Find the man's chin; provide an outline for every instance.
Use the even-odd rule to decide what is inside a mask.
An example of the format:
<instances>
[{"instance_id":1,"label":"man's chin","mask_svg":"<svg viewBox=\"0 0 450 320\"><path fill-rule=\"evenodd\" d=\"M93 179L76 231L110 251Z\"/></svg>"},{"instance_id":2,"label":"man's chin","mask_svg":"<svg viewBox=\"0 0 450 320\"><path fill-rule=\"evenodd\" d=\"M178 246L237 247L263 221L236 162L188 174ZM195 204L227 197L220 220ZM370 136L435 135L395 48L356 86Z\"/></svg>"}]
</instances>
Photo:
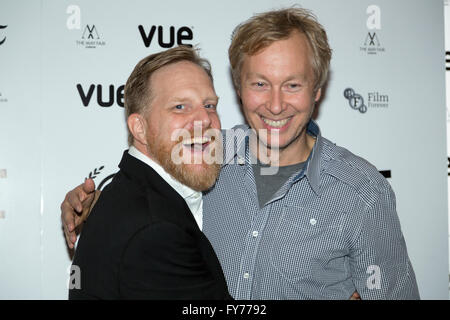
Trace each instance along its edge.
<instances>
[{"instance_id":1,"label":"man's chin","mask_svg":"<svg viewBox=\"0 0 450 320\"><path fill-rule=\"evenodd\" d=\"M178 166L174 178L181 182L192 189L199 191L205 191L213 187L218 177L220 170L220 165L212 164L213 165L203 164L183 164Z\"/></svg>"},{"instance_id":2,"label":"man's chin","mask_svg":"<svg viewBox=\"0 0 450 320\"><path fill-rule=\"evenodd\" d=\"M174 178L183 184L189 187L194 190L199 191L205 191L213 187L218 177L220 170L221 166L218 164L212 164L210 165L205 163L199 164L176 164L169 160L170 161L164 161L163 166L166 171Z\"/></svg>"},{"instance_id":3,"label":"man's chin","mask_svg":"<svg viewBox=\"0 0 450 320\"><path fill-rule=\"evenodd\" d=\"M206 191L212 187L217 179L221 168L221 165L213 161L213 163L209 164L203 160L204 152L194 153L188 153L184 155L186 161L175 163L171 157L173 146L155 145L154 147L150 141L149 144L155 152L153 154L162 167L175 179L194 190L199 191ZM180 158L183 160L183 154Z\"/></svg>"}]
</instances>

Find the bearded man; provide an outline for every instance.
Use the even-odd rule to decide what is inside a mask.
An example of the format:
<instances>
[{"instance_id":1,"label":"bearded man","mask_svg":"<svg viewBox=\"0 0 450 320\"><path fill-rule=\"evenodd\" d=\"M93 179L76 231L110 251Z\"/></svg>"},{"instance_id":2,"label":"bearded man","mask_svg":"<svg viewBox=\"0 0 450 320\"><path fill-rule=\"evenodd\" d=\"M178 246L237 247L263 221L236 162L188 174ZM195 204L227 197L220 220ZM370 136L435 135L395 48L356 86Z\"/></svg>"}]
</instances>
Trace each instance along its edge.
<instances>
[{"instance_id":1,"label":"bearded man","mask_svg":"<svg viewBox=\"0 0 450 320\"><path fill-rule=\"evenodd\" d=\"M199 57L194 49L187 47L178 47L146 57L138 63L128 80L125 89L125 103L130 147L124 154L119 166L120 170L109 185L104 189L94 208L92 218L84 225L72 264L79 268L81 275L81 288L69 289L69 299L229 299L226 282L218 260L208 240L201 231L202 221L202 191L213 187L220 169L220 161L214 161L214 154L221 158L222 142L213 135L220 131L220 121L216 110L218 99L215 92L209 63Z\"/></svg>"}]
</instances>

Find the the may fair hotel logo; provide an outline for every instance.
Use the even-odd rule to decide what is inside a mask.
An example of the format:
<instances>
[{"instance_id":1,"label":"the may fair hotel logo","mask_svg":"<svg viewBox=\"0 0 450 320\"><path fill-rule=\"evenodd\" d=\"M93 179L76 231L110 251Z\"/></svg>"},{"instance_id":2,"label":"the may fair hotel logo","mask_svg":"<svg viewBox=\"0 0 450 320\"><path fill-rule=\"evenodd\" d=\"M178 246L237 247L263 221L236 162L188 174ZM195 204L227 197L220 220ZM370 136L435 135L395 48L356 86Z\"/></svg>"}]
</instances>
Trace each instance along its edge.
<instances>
[{"instance_id":1,"label":"the may fair hotel logo","mask_svg":"<svg viewBox=\"0 0 450 320\"><path fill-rule=\"evenodd\" d=\"M78 37L76 40L76 45L88 49L93 49L107 45L102 37L98 27L96 24L82 24L81 17L81 8L77 5L68 5L66 12L68 15L66 22L66 26L69 31L78 31Z\"/></svg>"},{"instance_id":2,"label":"the may fair hotel logo","mask_svg":"<svg viewBox=\"0 0 450 320\"><path fill-rule=\"evenodd\" d=\"M370 55L380 54L385 52L385 48L382 44L380 35L381 27L381 9L376 5L371 5L367 7L366 12L368 16L366 22L366 26L369 31L365 34L363 43L361 47L360 46L360 51L364 52Z\"/></svg>"}]
</instances>

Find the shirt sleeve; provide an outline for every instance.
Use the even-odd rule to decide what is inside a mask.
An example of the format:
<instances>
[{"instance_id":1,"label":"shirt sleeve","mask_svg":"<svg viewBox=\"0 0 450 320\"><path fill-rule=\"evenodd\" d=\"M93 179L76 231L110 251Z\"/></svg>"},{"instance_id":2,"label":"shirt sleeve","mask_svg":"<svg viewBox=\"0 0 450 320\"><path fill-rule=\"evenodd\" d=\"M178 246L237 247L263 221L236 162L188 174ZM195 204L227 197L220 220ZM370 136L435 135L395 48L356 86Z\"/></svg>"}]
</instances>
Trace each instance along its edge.
<instances>
[{"instance_id":1,"label":"shirt sleeve","mask_svg":"<svg viewBox=\"0 0 450 320\"><path fill-rule=\"evenodd\" d=\"M414 272L407 253L406 244L401 230L400 223L396 210L395 201L395 196L390 185L386 182L379 194L378 198L365 212L360 232L352 245L349 256L349 261L352 278L355 286L362 299L380 299L384 300L399 299L403 300L420 299Z\"/></svg>"}]
</instances>

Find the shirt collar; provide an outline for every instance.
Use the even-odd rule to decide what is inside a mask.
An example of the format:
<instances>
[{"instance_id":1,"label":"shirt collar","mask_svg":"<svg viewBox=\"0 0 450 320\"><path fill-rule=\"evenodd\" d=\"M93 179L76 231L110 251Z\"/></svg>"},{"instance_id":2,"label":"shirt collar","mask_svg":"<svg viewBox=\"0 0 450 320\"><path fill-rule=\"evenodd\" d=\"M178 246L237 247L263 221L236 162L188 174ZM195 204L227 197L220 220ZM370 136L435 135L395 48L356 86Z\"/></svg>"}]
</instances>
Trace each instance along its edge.
<instances>
[{"instance_id":1,"label":"shirt collar","mask_svg":"<svg viewBox=\"0 0 450 320\"><path fill-rule=\"evenodd\" d=\"M306 163L305 167L293 181L295 182L302 177L304 173L312 189L317 195L321 195L320 184L320 161L322 150L323 141L319 126L315 121L311 119L308 124L307 129L308 134L316 138L316 141ZM245 125L246 130L243 130L243 126L237 126L226 131L225 142L225 153L226 155L224 164L229 164L232 160L241 165L245 159L247 145L248 145L252 129ZM238 129L237 133L232 131Z\"/></svg>"},{"instance_id":2,"label":"shirt collar","mask_svg":"<svg viewBox=\"0 0 450 320\"><path fill-rule=\"evenodd\" d=\"M322 147L323 143L321 134L320 129L316 122L312 118L308 124L307 133L316 138L316 141L311 152L307 162L306 167L305 174L313 191L318 195L322 194L321 193L320 186L320 162L322 151Z\"/></svg>"},{"instance_id":3,"label":"shirt collar","mask_svg":"<svg viewBox=\"0 0 450 320\"><path fill-rule=\"evenodd\" d=\"M251 129L246 125L237 125L230 129L222 130L223 137L224 141L224 149L223 147L224 155L224 165L235 163L244 164L240 161L244 161L245 157L246 145L246 141L247 141L252 129Z\"/></svg>"},{"instance_id":4,"label":"shirt collar","mask_svg":"<svg viewBox=\"0 0 450 320\"><path fill-rule=\"evenodd\" d=\"M145 163L151 167L178 193L185 199L195 196L201 196L201 192L192 189L173 178L170 174L165 171L163 167L145 155L136 148L134 146L130 146L128 153L132 156Z\"/></svg>"}]
</instances>

